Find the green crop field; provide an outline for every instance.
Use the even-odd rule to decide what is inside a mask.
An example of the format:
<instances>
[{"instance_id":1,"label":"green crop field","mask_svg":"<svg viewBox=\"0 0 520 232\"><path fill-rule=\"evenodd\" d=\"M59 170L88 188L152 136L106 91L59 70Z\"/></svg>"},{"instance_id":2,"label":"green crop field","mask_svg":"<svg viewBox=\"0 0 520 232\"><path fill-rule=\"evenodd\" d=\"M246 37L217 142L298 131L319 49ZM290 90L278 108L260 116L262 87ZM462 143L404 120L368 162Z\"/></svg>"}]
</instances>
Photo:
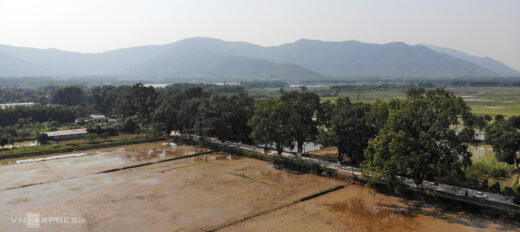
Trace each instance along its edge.
<instances>
[{"instance_id":1,"label":"green crop field","mask_svg":"<svg viewBox=\"0 0 520 232\"><path fill-rule=\"evenodd\" d=\"M505 116L520 115L520 87L461 87L459 88L448 88L448 90L463 98L468 105L472 108L472 112L478 115L483 115L487 114L492 116L500 114ZM359 94L359 101L370 103L378 100L387 101L396 98L405 98L405 91L395 90L380 91L376 90L371 90L369 91L361 91ZM358 99L358 92L343 92L339 94L340 97L347 96L354 102ZM329 100L333 101L338 97L322 97L321 101Z\"/></svg>"}]
</instances>

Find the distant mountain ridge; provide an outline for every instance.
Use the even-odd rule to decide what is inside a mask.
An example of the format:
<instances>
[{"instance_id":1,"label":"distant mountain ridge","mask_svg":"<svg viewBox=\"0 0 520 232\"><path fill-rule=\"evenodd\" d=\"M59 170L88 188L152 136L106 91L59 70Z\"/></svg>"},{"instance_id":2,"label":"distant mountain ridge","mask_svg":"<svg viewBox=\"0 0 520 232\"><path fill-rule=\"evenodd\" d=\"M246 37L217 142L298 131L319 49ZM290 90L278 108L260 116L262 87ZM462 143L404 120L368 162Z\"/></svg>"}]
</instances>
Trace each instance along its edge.
<instances>
[{"instance_id":1,"label":"distant mountain ridge","mask_svg":"<svg viewBox=\"0 0 520 232\"><path fill-rule=\"evenodd\" d=\"M508 66L500 62L488 57L481 57L470 55L454 49L436 46L425 44L423 46L427 47L434 51L441 53L444 53L453 57L465 60L471 62L501 75L519 75L520 73L519 71L515 70Z\"/></svg>"},{"instance_id":2,"label":"distant mountain ridge","mask_svg":"<svg viewBox=\"0 0 520 232\"><path fill-rule=\"evenodd\" d=\"M150 77L223 79L227 78L240 79L266 79L293 80L373 76L378 77L473 77L502 75L512 70L493 68L501 65L506 66L496 61L493 67L476 64L470 60L459 58L445 52L437 52L423 45L412 46L399 42L384 44L372 44L355 41L331 42L304 39L291 43L276 46L266 47L244 42L230 42L211 38L195 37L164 45L141 46L114 50L97 54L70 52L53 49L37 49L0 45L0 77L19 76L79 76L128 75Z\"/></svg>"}]
</instances>

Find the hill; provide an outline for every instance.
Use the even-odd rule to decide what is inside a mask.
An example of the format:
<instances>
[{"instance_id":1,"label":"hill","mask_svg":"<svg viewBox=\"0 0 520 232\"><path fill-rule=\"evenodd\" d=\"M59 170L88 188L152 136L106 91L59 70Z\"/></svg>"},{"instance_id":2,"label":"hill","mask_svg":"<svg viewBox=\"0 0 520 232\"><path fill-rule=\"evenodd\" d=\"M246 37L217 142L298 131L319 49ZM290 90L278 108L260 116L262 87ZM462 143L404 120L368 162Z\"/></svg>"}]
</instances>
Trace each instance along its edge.
<instances>
[{"instance_id":1,"label":"hill","mask_svg":"<svg viewBox=\"0 0 520 232\"><path fill-rule=\"evenodd\" d=\"M235 79L269 79L292 80L373 76L380 77L472 77L495 76L500 74L493 68L486 68L469 61L419 45L412 46L399 42L384 44L372 44L355 41L329 42L314 40L302 40L278 46L265 47L243 42L230 42L211 38L195 37L164 45L143 46L114 50L102 53L82 53L63 51L55 49L38 49L0 45L0 77L11 76L130 76L174 78Z\"/></svg>"},{"instance_id":2,"label":"hill","mask_svg":"<svg viewBox=\"0 0 520 232\"><path fill-rule=\"evenodd\" d=\"M460 51L454 49L424 44L423 46L425 46L437 52L442 53L461 59L471 62L492 71L499 74L508 76L511 75L519 75L520 72L500 62L488 57L481 57L469 55Z\"/></svg>"}]
</instances>

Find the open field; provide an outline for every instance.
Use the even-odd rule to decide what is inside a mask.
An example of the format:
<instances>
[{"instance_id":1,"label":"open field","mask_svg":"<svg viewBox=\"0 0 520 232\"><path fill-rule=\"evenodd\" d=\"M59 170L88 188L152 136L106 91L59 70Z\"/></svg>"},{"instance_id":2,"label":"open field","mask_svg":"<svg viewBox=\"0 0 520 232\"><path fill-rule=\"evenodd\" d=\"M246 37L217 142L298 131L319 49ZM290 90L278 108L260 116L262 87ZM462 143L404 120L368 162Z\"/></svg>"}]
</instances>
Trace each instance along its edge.
<instances>
[{"instance_id":1,"label":"open field","mask_svg":"<svg viewBox=\"0 0 520 232\"><path fill-rule=\"evenodd\" d=\"M197 147L179 146L171 147L163 142L158 142L154 143L130 145L122 147L118 147L90 150L80 153L74 154L85 154L80 157L58 159L47 161L27 163L18 165L4 165L0 166L0 177L3 181L0 182L0 190L14 188L21 186L64 180L78 176L93 174L105 171L148 162L152 162L180 156L198 153L206 151L206 149ZM27 158L10 159L5 161L13 163L24 160L54 156L69 155L68 154L56 154Z\"/></svg>"},{"instance_id":2,"label":"open field","mask_svg":"<svg viewBox=\"0 0 520 232\"><path fill-rule=\"evenodd\" d=\"M376 193L359 185L349 185L343 189L278 210L244 221L223 229L220 231L379 231L491 231L517 231L519 225L511 224L461 212L449 212L440 205L435 206L421 201L408 200Z\"/></svg>"},{"instance_id":3,"label":"open field","mask_svg":"<svg viewBox=\"0 0 520 232\"><path fill-rule=\"evenodd\" d=\"M219 153L208 155L208 159L203 155L107 172L102 172L131 166L150 161L157 161L203 151L204 149L186 146L171 147L168 143L151 143L127 146L123 149L98 151L81 157L59 159L25 164L0 166L0 177L4 180L0 189L0 231L25 231L25 224L11 222L10 217L24 217L27 212L40 213L40 217L58 216L65 217L81 217L85 223L66 224L56 223L42 223L37 231L202 231L208 230L239 231L368 231L373 228L382 231L405 231L409 230L430 231L513 231L520 226L511 223L444 209L438 206L426 205L422 202L376 194L366 188L339 180L277 169L267 162ZM299 200L337 186L347 187L304 201Z\"/></svg>"},{"instance_id":4,"label":"open field","mask_svg":"<svg viewBox=\"0 0 520 232\"><path fill-rule=\"evenodd\" d=\"M470 87L450 88L452 87L446 89L453 92L454 92L456 96L460 96L464 98L465 102L472 108L472 112L478 115L482 115L486 114L492 116L500 114L505 116L520 115L520 87ZM371 103L377 100L386 101L396 98L405 98L405 91L395 90L381 91L373 90L371 91L361 91L359 94L359 101L364 102ZM338 95L342 96L348 96L354 103L356 100L359 93L355 92L343 92ZM338 97L322 97L321 100L334 100Z\"/></svg>"},{"instance_id":5,"label":"open field","mask_svg":"<svg viewBox=\"0 0 520 232\"><path fill-rule=\"evenodd\" d=\"M11 223L9 217L23 216L28 212L36 212L44 216L73 216L85 218L86 223L76 224L42 224L38 231L177 231L199 231L219 227L256 214L292 203L304 197L343 184L337 180L306 174L291 173L283 170L277 170L267 163L240 157L233 157L229 161L225 155L212 155L206 164L204 156L189 158L96 175L83 175L79 173L68 176L62 180L43 184L0 191L0 205L2 209L0 220L0 231L22 231L26 224ZM20 176L33 170L4 170ZM57 161L43 161L49 165ZM40 172L43 176L51 170Z\"/></svg>"}]
</instances>

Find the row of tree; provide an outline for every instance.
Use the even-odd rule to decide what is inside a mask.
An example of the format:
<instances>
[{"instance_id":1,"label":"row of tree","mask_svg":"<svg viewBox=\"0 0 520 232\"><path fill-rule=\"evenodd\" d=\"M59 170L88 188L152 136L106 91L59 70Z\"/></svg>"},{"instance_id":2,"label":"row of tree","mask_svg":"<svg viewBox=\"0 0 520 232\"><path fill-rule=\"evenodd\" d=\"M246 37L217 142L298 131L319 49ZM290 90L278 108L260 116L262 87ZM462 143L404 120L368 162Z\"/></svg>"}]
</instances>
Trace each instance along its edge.
<instances>
[{"instance_id":1,"label":"row of tree","mask_svg":"<svg viewBox=\"0 0 520 232\"><path fill-rule=\"evenodd\" d=\"M74 122L75 118L82 115L86 114L86 110L82 107L71 107L59 105L51 105L47 106L39 105L33 105L35 106L15 107L8 107L4 109L0 109L0 126L4 127L12 125L21 124L25 124L37 122L43 122L56 121L62 123L70 122Z\"/></svg>"},{"instance_id":2,"label":"row of tree","mask_svg":"<svg viewBox=\"0 0 520 232\"><path fill-rule=\"evenodd\" d=\"M201 88L192 88L181 91L172 91L162 98L158 107L153 114L153 120L154 126L167 133L174 130L184 133L196 134L204 136L217 137L224 140L238 141L248 143L252 142L249 136L252 130L247 125L248 119L252 116L254 103L252 98L243 93L236 95L221 95L203 91Z\"/></svg>"},{"instance_id":3,"label":"row of tree","mask_svg":"<svg viewBox=\"0 0 520 232\"><path fill-rule=\"evenodd\" d=\"M340 98L335 102L320 102L317 94L306 92L295 92L285 93L279 98L269 98L258 103L253 116L248 124L252 129L251 137L256 143L275 147L280 154L284 147L295 147L301 155L303 142L317 141L324 146L336 146L338 150L338 162L342 161L344 156L348 157L352 164L362 167L364 172L375 181L385 180L390 186L397 186L406 177L412 178L418 186L425 180L436 180L447 175L463 174L463 169L471 164L471 153L467 152L468 144L475 143L474 134L476 129L483 129L487 124L484 118L473 115L462 99L442 89L426 90L422 88L412 88L407 91L407 99L387 102L377 102L373 104L359 103L352 103L348 97Z\"/></svg>"},{"instance_id":4,"label":"row of tree","mask_svg":"<svg viewBox=\"0 0 520 232\"><path fill-rule=\"evenodd\" d=\"M53 102L66 105L80 105L85 99L94 110L107 115L116 115L125 120L132 129L137 126L150 125L154 130L168 133L173 130L228 140L259 144L274 148L280 153L286 148L297 147L297 153L301 155L305 142L317 142L326 146L336 146L338 150L338 162L343 161L343 157L348 157L351 163L362 167L365 174L374 178L374 181L385 180L389 185L396 186L406 177L412 178L418 186L425 180L435 181L444 176L461 174L464 168L471 164L471 153L467 152L468 144L475 143L474 130L486 128L486 118L472 115L469 108L462 99L443 89L426 90L422 88L407 89L407 99L370 104L353 102L347 97L341 98L334 102L320 102L319 96L312 92L300 91L285 92L278 98L268 98L256 102L245 93L226 95L204 91L204 86L175 85L159 90L137 84L131 86L107 86L91 88L87 96L79 87L68 87L56 90L52 96ZM506 120L500 117L487 127L488 142L493 145L500 161L519 164L519 159L516 153L519 149L518 116ZM0 125L16 124L20 119L38 122L54 120L59 122L72 121L77 114L74 107L54 106L35 106L10 108L0 111Z\"/></svg>"}]
</instances>

